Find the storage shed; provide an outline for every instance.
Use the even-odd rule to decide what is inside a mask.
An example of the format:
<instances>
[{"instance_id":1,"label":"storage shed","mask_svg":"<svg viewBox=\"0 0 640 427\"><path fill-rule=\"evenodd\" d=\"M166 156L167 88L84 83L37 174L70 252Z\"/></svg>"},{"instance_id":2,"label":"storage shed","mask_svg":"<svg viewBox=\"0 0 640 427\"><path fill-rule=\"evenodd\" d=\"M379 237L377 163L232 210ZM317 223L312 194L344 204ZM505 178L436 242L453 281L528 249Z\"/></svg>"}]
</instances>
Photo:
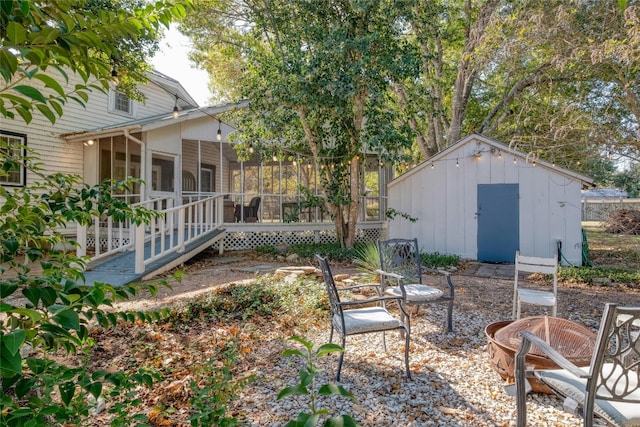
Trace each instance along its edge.
<instances>
[{"instance_id":1,"label":"storage shed","mask_svg":"<svg viewBox=\"0 0 640 427\"><path fill-rule=\"evenodd\" d=\"M413 222L400 214L388 222L388 238L417 238L422 252L456 254L462 258L490 262L514 262L516 249L528 256L553 257L560 253L562 264L582 265L581 188L594 185L590 178L538 159L484 136L472 134L430 158L388 184L388 207L417 220Z\"/></svg>"}]
</instances>

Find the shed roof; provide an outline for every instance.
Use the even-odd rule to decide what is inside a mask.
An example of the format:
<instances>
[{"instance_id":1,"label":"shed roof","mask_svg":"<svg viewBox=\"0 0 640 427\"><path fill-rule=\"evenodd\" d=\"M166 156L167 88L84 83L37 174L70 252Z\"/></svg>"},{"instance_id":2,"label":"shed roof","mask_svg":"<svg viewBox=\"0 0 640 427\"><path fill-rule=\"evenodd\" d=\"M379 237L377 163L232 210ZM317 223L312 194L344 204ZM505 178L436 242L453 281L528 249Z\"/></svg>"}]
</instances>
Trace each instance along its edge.
<instances>
[{"instance_id":1,"label":"shed roof","mask_svg":"<svg viewBox=\"0 0 640 427\"><path fill-rule=\"evenodd\" d=\"M457 150L461 147L473 141L479 141L518 159L525 161L529 160L528 155L498 141L479 134L473 133L451 145L422 162L404 174L396 178L389 183L390 186L394 185L409 177L427 167L434 162L445 158L451 153ZM555 165L540 159L536 159L536 165L557 174L580 181L584 187L591 187L595 186L594 182L591 178L573 171Z\"/></svg>"}]
</instances>

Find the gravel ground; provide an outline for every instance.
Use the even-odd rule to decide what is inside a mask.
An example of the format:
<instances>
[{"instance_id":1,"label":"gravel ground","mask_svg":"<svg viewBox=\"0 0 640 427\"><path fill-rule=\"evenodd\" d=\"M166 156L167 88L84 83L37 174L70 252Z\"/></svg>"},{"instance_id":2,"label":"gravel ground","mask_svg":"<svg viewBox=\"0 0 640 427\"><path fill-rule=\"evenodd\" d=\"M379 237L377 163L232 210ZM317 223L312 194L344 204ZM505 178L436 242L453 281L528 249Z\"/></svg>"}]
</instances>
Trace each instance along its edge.
<instances>
[{"instance_id":1,"label":"gravel ground","mask_svg":"<svg viewBox=\"0 0 640 427\"><path fill-rule=\"evenodd\" d=\"M454 312L454 333L446 333L445 321L446 311L444 303L413 315L410 357L412 380L405 378L402 355L403 343L398 333L387 334L387 353L383 350L381 334L370 334L347 338L346 351L341 384L357 398L355 402L335 397L318 399L317 405L328 409L332 415L350 414L363 426L515 426L515 400L504 393L505 382L491 367L486 348L487 344L484 329L489 323L510 318L511 310L512 281L457 275L454 279L457 294ZM281 426L302 411L308 411L308 396L286 398L279 401L275 397L283 387L295 384L302 361L298 358L281 356L284 347L295 347L297 343L265 338L265 345L253 353L252 372L258 379L246 388L232 408L232 413L252 426ZM558 315L583 324L596 331L605 302L615 302L628 305L640 305L639 291L564 285L560 290ZM581 426L581 420L563 411L561 401L553 395L531 394L528 400L528 426ZM319 363L323 371L318 378L317 385L333 381L338 357L331 354ZM327 325L319 325L318 329L304 337L316 343L328 343L329 331ZM524 312L523 316L541 314Z\"/></svg>"}]
</instances>

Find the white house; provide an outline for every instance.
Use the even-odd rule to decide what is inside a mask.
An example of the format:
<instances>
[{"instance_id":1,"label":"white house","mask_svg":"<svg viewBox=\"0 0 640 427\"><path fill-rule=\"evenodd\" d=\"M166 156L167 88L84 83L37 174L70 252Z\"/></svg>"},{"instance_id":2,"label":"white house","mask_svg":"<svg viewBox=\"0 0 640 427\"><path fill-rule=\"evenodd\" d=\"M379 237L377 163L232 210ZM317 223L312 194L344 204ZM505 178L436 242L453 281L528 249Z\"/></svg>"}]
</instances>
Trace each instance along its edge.
<instances>
[{"instance_id":1,"label":"white house","mask_svg":"<svg viewBox=\"0 0 640 427\"><path fill-rule=\"evenodd\" d=\"M398 216L388 223L389 238L417 237L422 251L454 254L463 258L491 262L514 262L516 250L527 256L557 257L559 248L563 264L582 265L581 196L581 188L593 185L593 181L587 177L535 158L484 136L472 134L449 147L388 184L388 207L417 219L414 223Z\"/></svg>"},{"instance_id":2,"label":"white house","mask_svg":"<svg viewBox=\"0 0 640 427\"><path fill-rule=\"evenodd\" d=\"M44 173L60 172L79 175L86 184L96 184L106 179L140 178L144 183L119 196L133 203L143 203L149 208L163 211L163 224L151 225L147 230L165 230L164 235L142 235L134 238L135 231L131 225L98 218L90 229L68 227L69 234L76 235L83 250L97 258L119 251L129 250L137 242L164 239L170 230L185 230L162 247L162 251L182 251L186 243L214 235L221 248L248 249L256 246L331 241L335 240L335 228L327 213L320 208L305 205L298 183L318 194L319 178L316 168L309 159L261 159L257 153L245 161L239 159L228 135L236 129L220 117L231 110L244 107L246 103L200 107L176 80L155 71L148 73L149 82L137 88L146 96L146 103L135 102L113 87L107 93L93 92L84 108L73 101L64 106L64 115L53 125L42 115L34 114L32 122L5 119L0 122L0 139L16 146L26 145L39 154ZM363 196L359 240L371 240L380 237L384 219L384 185ZM4 178L0 185L24 186L37 178L23 170ZM377 163L365 164L363 177L383 179L384 173ZM252 199L259 200L255 210L244 209ZM73 88L76 76L70 75L69 87ZM152 263L157 254L152 254L145 264Z\"/></svg>"}]
</instances>

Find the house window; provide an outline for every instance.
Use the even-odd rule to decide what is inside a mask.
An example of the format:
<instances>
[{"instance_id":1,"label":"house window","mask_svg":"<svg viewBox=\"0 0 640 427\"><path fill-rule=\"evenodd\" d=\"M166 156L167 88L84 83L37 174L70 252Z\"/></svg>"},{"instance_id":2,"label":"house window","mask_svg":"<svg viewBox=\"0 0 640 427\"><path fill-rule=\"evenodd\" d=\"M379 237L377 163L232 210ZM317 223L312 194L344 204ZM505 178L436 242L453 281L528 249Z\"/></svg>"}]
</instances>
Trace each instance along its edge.
<instances>
[{"instance_id":1,"label":"house window","mask_svg":"<svg viewBox=\"0 0 640 427\"><path fill-rule=\"evenodd\" d=\"M129 97L125 94L119 91L114 91L114 110L116 111L123 112L127 114L132 114L131 107L131 101Z\"/></svg>"},{"instance_id":2,"label":"house window","mask_svg":"<svg viewBox=\"0 0 640 427\"><path fill-rule=\"evenodd\" d=\"M0 173L0 184L8 186L24 186L26 182L26 170L24 164L24 158L26 155L26 135L0 130L0 158L3 164L12 158L15 159L11 164L7 171Z\"/></svg>"},{"instance_id":3,"label":"house window","mask_svg":"<svg viewBox=\"0 0 640 427\"><path fill-rule=\"evenodd\" d=\"M201 164L200 171L200 192L215 192L215 165L207 164Z\"/></svg>"}]
</instances>

